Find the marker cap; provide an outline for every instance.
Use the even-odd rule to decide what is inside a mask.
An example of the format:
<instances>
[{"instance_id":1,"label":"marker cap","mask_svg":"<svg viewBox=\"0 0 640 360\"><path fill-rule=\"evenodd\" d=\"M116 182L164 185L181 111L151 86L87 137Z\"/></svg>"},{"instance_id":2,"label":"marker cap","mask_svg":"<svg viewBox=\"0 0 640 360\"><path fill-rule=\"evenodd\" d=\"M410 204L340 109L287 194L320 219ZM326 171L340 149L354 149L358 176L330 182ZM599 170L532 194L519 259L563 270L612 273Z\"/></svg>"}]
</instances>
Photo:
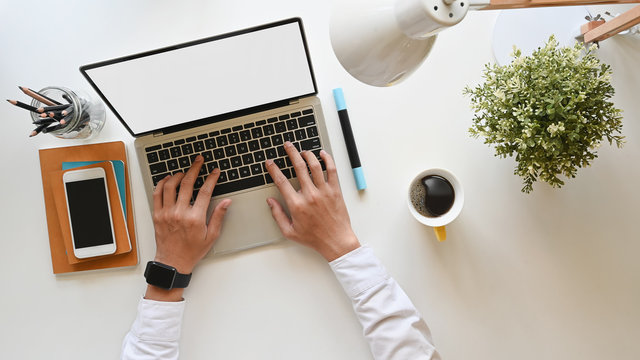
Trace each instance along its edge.
<instances>
[{"instance_id":1,"label":"marker cap","mask_svg":"<svg viewBox=\"0 0 640 360\"><path fill-rule=\"evenodd\" d=\"M363 171L362 167L357 167L359 168L354 168L352 169L357 189L359 190L363 190L367 188L366 182Z\"/></svg>"}]
</instances>

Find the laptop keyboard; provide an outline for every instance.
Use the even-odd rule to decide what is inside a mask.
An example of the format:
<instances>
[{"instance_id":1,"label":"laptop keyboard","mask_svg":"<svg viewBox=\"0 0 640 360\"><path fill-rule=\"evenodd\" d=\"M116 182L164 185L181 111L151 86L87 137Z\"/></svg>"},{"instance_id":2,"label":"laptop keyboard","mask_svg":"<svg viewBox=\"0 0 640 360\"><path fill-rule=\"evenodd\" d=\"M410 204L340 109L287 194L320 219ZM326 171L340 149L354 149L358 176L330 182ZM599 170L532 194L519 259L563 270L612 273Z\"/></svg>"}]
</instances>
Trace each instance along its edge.
<instances>
[{"instance_id":1,"label":"laptop keyboard","mask_svg":"<svg viewBox=\"0 0 640 360\"><path fill-rule=\"evenodd\" d=\"M313 109L309 108L301 111L297 111L215 131L178 139L145 148L148 163L154 186L167 175L186 172L197 155L201 154L205 160L194 186L193 200L209 174L217 167L221 170L219 179L214 190L213 197L268 184L274 182L266 170L265 160L272 159L278 166L286 177L290 179L296 177L295 171L284 149L284 142L289 141L300 151L312 151L320 161L322 168L326 170L324 162L318 157L322 146Z\"/></svg>"}]
</instances>

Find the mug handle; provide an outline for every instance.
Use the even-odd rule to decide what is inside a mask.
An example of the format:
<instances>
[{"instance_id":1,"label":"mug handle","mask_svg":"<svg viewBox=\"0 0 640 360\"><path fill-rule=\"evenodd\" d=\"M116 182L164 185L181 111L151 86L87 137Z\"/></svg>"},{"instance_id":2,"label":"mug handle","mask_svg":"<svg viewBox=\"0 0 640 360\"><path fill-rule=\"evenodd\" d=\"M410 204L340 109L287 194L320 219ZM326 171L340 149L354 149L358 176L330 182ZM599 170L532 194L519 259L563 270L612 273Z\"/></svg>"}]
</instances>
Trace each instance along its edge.
<instances>
[{"instance_id":1,"label":"mug handle","mask_svg":"<svg viewBox=\"0 0 640 360\"><path fill-rule=\"evenodd\" d=\"M437 239L439 242L445 241L446 239L446 231L445 226L437 226L439 227L434 227L434 231Z\"/></svg>"}]
</instances>

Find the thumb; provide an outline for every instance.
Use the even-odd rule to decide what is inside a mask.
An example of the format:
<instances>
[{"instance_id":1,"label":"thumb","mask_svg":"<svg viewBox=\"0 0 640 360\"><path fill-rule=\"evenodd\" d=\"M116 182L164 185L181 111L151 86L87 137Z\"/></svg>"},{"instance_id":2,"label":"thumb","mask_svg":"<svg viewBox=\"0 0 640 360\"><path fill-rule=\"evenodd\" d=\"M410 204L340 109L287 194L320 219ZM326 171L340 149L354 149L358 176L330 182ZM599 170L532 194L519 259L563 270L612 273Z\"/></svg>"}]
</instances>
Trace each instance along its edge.
<instances>
[{"instance_id":1,"label":"thumb","mask_svg":"<svg viewBox=\"0 0 640 360\"><path fill-rule=\"evenodd\" d=\"M291 220L285 212L281 204L276 200L272 198L268 198L267 202L271 209L272 215L281 232L285 238L291 238Z\"/></svg>"},{"instance_id":2,"label":"thumb","mask_svg":"<svg viewBox=\"0 0 640 360\"><path fill-rule=\"evenodd\" d=\"M211 215L207 228L207 237L214 240L218 238L222 225L223 220L232 201L229 199L225 199L218 204Z\"/></svg>"}]
</instances>

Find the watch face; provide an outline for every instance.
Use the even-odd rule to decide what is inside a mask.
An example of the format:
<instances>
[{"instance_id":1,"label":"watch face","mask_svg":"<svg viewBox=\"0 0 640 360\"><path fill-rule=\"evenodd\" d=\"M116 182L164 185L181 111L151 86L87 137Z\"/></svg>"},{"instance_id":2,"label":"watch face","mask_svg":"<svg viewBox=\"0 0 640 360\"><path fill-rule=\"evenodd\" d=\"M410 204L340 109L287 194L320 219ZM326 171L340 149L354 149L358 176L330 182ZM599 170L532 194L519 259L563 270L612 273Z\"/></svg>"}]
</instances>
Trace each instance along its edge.
<instances>
[{"instance_id":1,"label":"watch face","mask_svg":"<svg viewBox=\"0 0 640 360\"><path fill-rule=\"evenodd\" d=\"M148 283L152 285L167 289L170 289L173 284L174 278L176 273L176 269L169 268L157 263L152 263L149 268L146 274L146 278Z\"/></svg>"}]
</instances>

